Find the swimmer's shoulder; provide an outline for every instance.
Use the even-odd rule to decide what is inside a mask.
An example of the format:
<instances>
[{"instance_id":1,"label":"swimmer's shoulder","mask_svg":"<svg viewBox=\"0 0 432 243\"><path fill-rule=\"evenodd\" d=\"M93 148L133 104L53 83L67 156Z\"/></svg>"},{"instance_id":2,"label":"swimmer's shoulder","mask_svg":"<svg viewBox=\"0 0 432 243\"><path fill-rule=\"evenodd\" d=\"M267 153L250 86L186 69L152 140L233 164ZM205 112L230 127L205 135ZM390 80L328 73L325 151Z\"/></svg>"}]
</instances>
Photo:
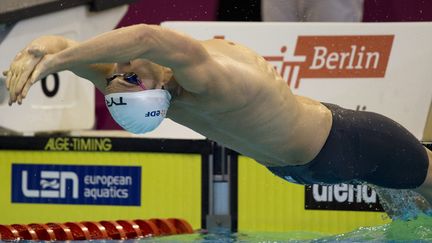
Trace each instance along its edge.
<instances>
[{"instance_id":1,"label":"swimmer's shoulder","mask_svg":"<svg viewBox=\"0 0 432 243\"><path fill-rule=\"evenodd\" d=\"M208 40L202 41L202 44L211 56L218 57L224 59L223 57L227 57L230 59L234 60L237 64L241 63L246 64L256 64L257 60L263 63L264 59L261 56L251 49L244 45L229 40L223 39L212 39Z\"/></svg>"},{"instance_id":2,"label":"swimmer's shoulder","mask_svg":"<svg viewBox=\"0 0 432 243\"><path fill-rule=\"evenodd\" d=\"M225 46L234 46L238 45L238 44L232 41L224 39L210 39L202 41L203 45L208 46L218 47Z\"/></svg>"},{"instance_id":3,"label":"swimmer's shoulder","mask_svg":"<svg viewBox=\"0 0 432 243\"><path fill-rule=\"evenodd\" d=\"M239 43L234 42L230 40L222 39L211 39L203 41L202 42L203 46L208 50L211 51L215 51L213 50L220 51L230 53L235 53L239 52L251 54L254 55L258 55L254 51L247 47Z\"/></svg>"}]
</instances>

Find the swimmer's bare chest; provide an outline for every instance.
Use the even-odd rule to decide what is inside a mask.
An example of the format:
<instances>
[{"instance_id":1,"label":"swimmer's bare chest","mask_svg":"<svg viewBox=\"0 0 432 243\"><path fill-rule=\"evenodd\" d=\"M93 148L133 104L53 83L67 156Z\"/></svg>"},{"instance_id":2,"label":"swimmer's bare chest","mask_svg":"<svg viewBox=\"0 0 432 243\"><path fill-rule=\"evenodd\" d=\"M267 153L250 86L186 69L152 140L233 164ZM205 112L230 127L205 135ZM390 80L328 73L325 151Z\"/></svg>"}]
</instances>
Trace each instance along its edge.
<instances>
[{"instance_id":1,"label":"swimmer's bare chest","mask_svg":"<svg viewBox=\"0 0 432 243\"><path fill-rule=\"evenodd\" d=\"M234 150L262 162L277 164L293 160L293 154L290 150L291 144L295 143L290 130L289 122L284 122L284 116L275 117L274 115L259 108L245 107L240 110L222 112L218 111L213 113L211 110L186 107L178 107L174 105L170 108L169 117L175 121L190 128L206 137ZM205 106L205 103L200 104Z\"/></svg>"},{"instance_id":2,"label":"swimmer's bare chest","mask_svg":"<svg viewBox=\"0 0 432 243\"><path fill-rule=\"evenodd\" d=\"M214 81L206 94L200 95L191 95L186 93L173 101L168 114L171 119L192 129L217 142L262 162L272 165L283 165L295 161L297 156L295 140L299 109L295 97L284 82L262 58L252 53L244 52L237 53L231 49L228 53L215 53L215 59L223 64L225 69L231 69L221 73L220 79ZM238 60L238 57L243 55L243 60Z\"/></svg>"}]
</instances>

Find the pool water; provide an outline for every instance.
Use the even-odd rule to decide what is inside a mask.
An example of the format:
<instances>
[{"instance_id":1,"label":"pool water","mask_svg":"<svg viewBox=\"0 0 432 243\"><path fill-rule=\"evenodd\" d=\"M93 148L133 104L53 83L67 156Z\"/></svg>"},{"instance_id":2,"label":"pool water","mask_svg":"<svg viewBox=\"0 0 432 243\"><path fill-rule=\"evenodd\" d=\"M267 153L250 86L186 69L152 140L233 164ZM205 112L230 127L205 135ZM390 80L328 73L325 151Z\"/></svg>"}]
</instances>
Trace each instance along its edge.
<instances>
[{"instance_id":1,"label":"pool water","mask_svg":"<svg viewBox=\"0 0 432 243\"><path fill-rule=\"evenodd\" d=\"M370 227L364 227L359 229L352 232L347 233L335 236L328 237L327 239L322 239L321 242L340 240L347 241L365 241L369 240L380 241L415 241L419 240L424 241L432 241L432 217L424 215L419 215L416 219L406 220L408 221L400 220L395 220L388 224L382 226Z\"/></svg>"},{"instance_id":2,"label":"pool water","mask_svg":"<svg viewBox=\"0 0 432 243\"><path fill-rule=\"evenodd\" d=\"M413 241L432 242L432 206L416 193L409 190L401 190L387 189L374 187L380 197L381 203L392 220L389 224L371 227L362 227L353 231L336 235L314 232L283 232L277 233L261 232L248 232L232 233L221 230L215 233L183 235L172 236L141 240L139 241L162 242L255 242L265 243L284 242L332 242L339 241L348 242L371 241L387 242L402 241Z\"/></svg>"},{"instance_id":3,"label":"pool water","mask_svg":"<svg viewBox=\"0 0 432 243\"><path fill-rule=\"evenodd\" d=\"M372 241L386 242L403 241L423 241L425 242L432 241L432 217L424 215L418 215L415 219L405 220L396 220L386 225L371 227L363 227L348 233L336 235L330 235L322 233L306 232L283 232L277 233L261 232L251 232L231 233L221 231L217 233L200 234L180 235L139 240L143 242L200 242L204 243L219 242L259 242L264 243L287 242L328 242L341 241L345 242Z\"/></svg>"}]
</instances>

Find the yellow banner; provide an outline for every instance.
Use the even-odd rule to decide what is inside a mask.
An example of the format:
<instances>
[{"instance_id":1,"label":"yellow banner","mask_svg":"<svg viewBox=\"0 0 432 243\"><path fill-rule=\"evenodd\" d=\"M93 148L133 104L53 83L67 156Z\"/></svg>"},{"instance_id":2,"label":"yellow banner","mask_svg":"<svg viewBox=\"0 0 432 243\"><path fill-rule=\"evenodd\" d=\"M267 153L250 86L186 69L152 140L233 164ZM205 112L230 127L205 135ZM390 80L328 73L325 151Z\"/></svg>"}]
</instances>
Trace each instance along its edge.
<instances>
[{"instance_id":1,"label":"yellow banner","mask_svg":"<svg viewBox=\"0 0 432 243\"><path fill-rule=\"evenodd\" d=\"M114 152L75 152L31 151L12 151L2 150L0 154L0 205L1 211L0 224L27 223L65 222L70 221L99 220L166 218L176 217L185 219L196 229L201 228L201 156L188 154L158 153ZM43 166L48 165L79 167L93 166L97 168L117 166L128 167L141 167L141 189L140 206L108 205L90 205L49 203L13 202L12 197L12 190L18 192L27 191L27 195L34 192L53 193L61 194L61 188L56 191L38 190L31 189L27 184L31 183L33 174L25 174L12 185L13 165L23 167L37 165ZM47 172L43 175L48 178L45 182L40 179L42 185L52 183L51 188L58 188L58 181L49 179L53 172ZM126 184L128 180L119 180L124 177L109 177L111 184ZM93 183L97 180L104 180L108 179L100 176L86 178L89 182ZM86 144L84 145L106 148L107 144L95 144ZM63 147L60 143L53 143L45 146ZM66 179L74 179L74 175L66 174ZM84 146L80 141L76 141L76 146Z\"/></svg>"},{"instance_id":2,"label":"yellow banner","mask_svg":"<svg viewBox=\"0 0 432 243\"><path fill-rule=\"evenodd\" d=\"M305 190L304 186L293 184L286 181L274 175L263 166L250 158L239 156L238 179L238 231L256 231L261 232L268 231L272 232L301 231L329 233L333 234L346 232L364 226L371 226L384 224L390 222L385 213L375 212L365 212L322 210L305 210Z\"/></svg>"}]
</instances>

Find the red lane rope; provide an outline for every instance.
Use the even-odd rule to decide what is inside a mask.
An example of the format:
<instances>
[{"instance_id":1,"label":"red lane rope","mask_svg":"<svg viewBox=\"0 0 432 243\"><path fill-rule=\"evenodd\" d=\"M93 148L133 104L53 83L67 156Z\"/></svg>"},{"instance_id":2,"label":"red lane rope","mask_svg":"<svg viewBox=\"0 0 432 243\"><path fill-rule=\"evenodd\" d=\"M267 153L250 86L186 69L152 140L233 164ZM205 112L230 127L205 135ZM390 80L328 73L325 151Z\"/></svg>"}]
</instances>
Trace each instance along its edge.
<instances>
[{"instance_id":1,"label":"red lane rope","mask_svg":"<svg viewBox=\"0 0 432 243\"><path fill-rule=\"evenodd\" d=\"M20 236L20 239L27 240L37 240L38 238L38 237L35 231L27 225L17 224L13 224L12 227L17 230Z\"/></svg>"},{"instance_id":2,"label":"red lane rope","mask_svg":"<svg viewBox=\"0 0 432 243\"><path fill-rule=\"evenodd\" d=\"M162 235L168 235L177 234L177 230L176 229L168 220L160 219L150 219L149 221L154 223L159 229Z\"/></svg>"},{"instance_id":3,"label":"red lane rope","mask_svg":"<svg viewBox=\"0 0 432 243\"><path fill-rule=\"evenodd\" d=\"M95 240L98 239L109 239L108 234L105 227L99 223L97 222L92 222L88 221L86 222L80 222L83 224L89 229L91 239Z\"/></svg>"},{"instance_id":4,"label":"red lane rope","mask_svg":"<svg viewBox=\"0 0 432 243\"><path fill-rule=\"evenodd\" d=\"M8 225L0 225L0 239L8 241L15 240L15 239L20 237L18 231L12 227Z\"/></svg>"},{"instance_id":5,"label":"red lane rope","mask_svg":"<svg viewBox=\"0 0 432 243\"><path fill-rule=\"evenodd\" d=\"M101 221L100 223L106 228L109 238L117 240L124 240L126 239L126 235L124 230L122 226L116 222L112 221Z\"/></svg>"},{"instance_id":6,"label":"red lane rope","mask_svg":"<svg viewBox=\"0 0 432 243\"><path fill-rule=\"evenodd\" d=\"M190 224L185 220L176 218L164 219L154 218L147 220L138 219L132 220L118 220L88 221L80 222L52 223L42 224L36 223L24 224L0 225L0 240L10 241L19 240L59 241L82 240L123 240L166 235L183 234L188 234L194 232Z\"/></svg>"},{"instance_id":7,"label":"red lane rope","mask_svg":"<svg viewBox=\"0 0 432 243\"><path fill-rule=\"evenodd\" d=\"M167 220L177 229L177 233L180 234L190 234L194 232L191 225L186 221L182 219L172 218L168 219Z\"/></svg>"},{"instance_id":8,"label":"red lane rope","mask_svg":"<svg viewBox=\"0 0 432 243\"><path fill-rule=\"evenodd\" d=\"M142 232L141 231L139 225L132 221L126 220L117 220L116 222L122 226L126 235L126 238L129 239L142 238L143 236Z\"/></svg>"},{"instance_id":9,"label":"red lane rope","mask_svg":"<svg viewBox=\"0 0 432 243\"><path fill-rule=\"evenodd\" d=\"M137 220L132 221L138 224L140 228L143 233L144 237L149 237L162 235L159 229L154 223L150 222L151 221L137 219Z\"/></svg>"},{"instance_id":10,"label":"red lane rope","mask_svg":"<svg viewBox=\"0 0 432 243\"><path fill-rule=\"evenodd\" d=\"M91 238L90 233L87 227L84 225L80 223L76 222L68 222L64 224L67 227L71 230L73 237L74 240L90 240Z\"/></svg>"},{"instance_id":11,"label":"red lane rope","mask_svg":"<svg viewBox=\"0 0 432 243\"><path fill-rule=\"evenodd\" d=\"M52 229L50 229L47 225L43 224L39 224L34 223L27 225L35 231L38 237L38 240L48 241L52 241L56 240L55 235Z\"/></svg>"},{"instance_id":12,"label":"red lane rope","mask_svg":"<svg viewBox=\"0 0 432 243\"><path fill-rule=\"evenodd\" d=\"M70 240L74 240L71 230L66 226L62 224L52 223L47 223L46 225L54 232L55 236L55 240L64 241Z\"/></svg>"}]
</instances>

